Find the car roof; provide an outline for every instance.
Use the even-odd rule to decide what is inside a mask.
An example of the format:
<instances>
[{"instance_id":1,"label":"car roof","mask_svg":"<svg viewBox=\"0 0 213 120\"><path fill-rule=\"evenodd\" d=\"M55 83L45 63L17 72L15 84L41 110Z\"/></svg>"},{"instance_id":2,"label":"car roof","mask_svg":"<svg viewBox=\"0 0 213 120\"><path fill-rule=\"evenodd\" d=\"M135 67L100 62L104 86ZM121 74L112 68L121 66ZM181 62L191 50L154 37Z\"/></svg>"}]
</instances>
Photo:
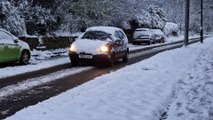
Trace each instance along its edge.
<instances>
[{"instance_id":1,"label":"car roof","mask_svg":"<svg viewBox=\"0 0 213 120\"><path fill-rule=\"evenodd\" d=\"M161 34L162 36L163 32L161 29L152 29L150 30L156 34Z\"/></svg>"},{"instance_id":2,"label":"car roof","mask_svg":"<svg viewBox=\"0 0 213 120\"><path fill-rule=\"evenodd\" d=\"M120 30L122 30L120 28L108 26L97 26L93 27L90 27L85 30L88 31L101 31L112 34L113 35L115 31Z\"/></svg>"},{"instance_id":3,"label":"car roof","mask_svg":"<svg viewBox=\"0 0 213 120\"><path fill-rule=\"evenodd\" d=\"M4 29L0 28L0 31L2 31L6 33L11 35L14 39L17 39L17 37L12 34L8 31Z\"/></svg>"}]
</instances>

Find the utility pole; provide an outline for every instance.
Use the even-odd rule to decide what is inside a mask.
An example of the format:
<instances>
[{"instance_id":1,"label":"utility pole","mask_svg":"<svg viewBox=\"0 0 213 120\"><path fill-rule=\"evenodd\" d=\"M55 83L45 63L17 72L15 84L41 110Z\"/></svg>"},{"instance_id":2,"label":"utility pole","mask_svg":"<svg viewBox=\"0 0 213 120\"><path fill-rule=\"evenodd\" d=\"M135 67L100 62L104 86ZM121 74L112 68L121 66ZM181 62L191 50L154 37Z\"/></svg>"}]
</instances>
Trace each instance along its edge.
<instances>
[{"instance_id":1,"label":"utility pole","mask_svg":"<svg viewBox=\"0 0 213 120\"><path fill-rule=\"evenodd\" d=\"M203 42L203 0L201 0L201 23L200 34L200 38L202 44Z\"/></svg>"},{"instance_id":2,"label":"utility pole","mask_svg":"<svg viewBox=\"0 0 213 120\"><path fill-rule=\"evenodd\" d=\"M189 35L189 24L190 14L189 16L190 12L190 0L186 0L185 11L185 36L184 45L187 46L188 45Z\"/></svg>"}]
</instances>

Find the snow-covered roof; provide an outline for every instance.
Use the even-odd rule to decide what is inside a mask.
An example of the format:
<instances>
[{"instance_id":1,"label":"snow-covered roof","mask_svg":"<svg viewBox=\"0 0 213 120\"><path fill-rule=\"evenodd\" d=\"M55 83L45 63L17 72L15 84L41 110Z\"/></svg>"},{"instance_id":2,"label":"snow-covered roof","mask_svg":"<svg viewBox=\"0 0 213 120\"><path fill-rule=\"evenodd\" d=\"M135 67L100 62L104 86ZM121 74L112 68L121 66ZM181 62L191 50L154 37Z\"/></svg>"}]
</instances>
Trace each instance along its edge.
<instances>
[{"instance_id":1,"label":"snow-covered roof","mask_svg":"<svg viewBox=\"0 0 213 120\"><path fill-rule=\"evenodd\" d=\"M120 28L108 26L94 26L96 27L91 27L86 29L86 31L101 31L112 34L113 35L116 30L122 30Z\"/></svg>"},{"instance_id":2,"label":"snow-covered roof","mask_svg":"<svg viewBox=\"0 0 213 120\"><path fill-rule=\"evenodd\" d=\"M0 31L6 32L7 33L11 33L6 30L1 28L0 28Z\"/></svg>"},{"instance_id":3,"label":"snow-covered roof","mask_svg":"<svg viewBox=\"0 0 213 120\"><path fill-rule=\"evenodd\" d=\"M8 31L4 29L0 28L0 31L2 31L10 35L15 39L17 39L17 37L12 34Z\"/></svg>"}]
</instances>

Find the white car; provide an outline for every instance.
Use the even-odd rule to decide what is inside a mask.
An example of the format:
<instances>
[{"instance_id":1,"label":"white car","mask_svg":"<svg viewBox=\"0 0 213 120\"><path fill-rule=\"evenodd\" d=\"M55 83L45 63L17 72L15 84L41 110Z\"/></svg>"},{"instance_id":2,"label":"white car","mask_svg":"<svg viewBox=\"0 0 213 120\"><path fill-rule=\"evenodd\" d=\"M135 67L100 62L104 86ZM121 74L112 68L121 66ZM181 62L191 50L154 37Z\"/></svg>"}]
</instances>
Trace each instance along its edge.
<instances>
[{"instance_id":1,"label":"white car","mask_svg":"<svg viewBox=\"0 0 213 120\"><path fill-rule=\"evenodd\" d=\"M30 48L28 44L20 40L9 32L3 29L0 29L0 64L5 63L14 62L18 61L22 64L28 64L30 59Z\"/></svg>"},{"instance_id":2,"label":"white car","mask_svg":"<svg viewBox=\"0 0 213 120\"><path fill-rule=\"evenodd\" d=\"M129 61L128 60L129 51L128 44L128 39L122 29L116 27L99 26L95 27L92 27L88 28L84 34L79 37L76 41L72 43L70 49L69 54L71 62L72 65L75 66L79 64L80 62L85 61L91 61L95 63L96 65L107 66L112 66L116 60L122 59L125 62Z\"/></svg>"}]
</instances>

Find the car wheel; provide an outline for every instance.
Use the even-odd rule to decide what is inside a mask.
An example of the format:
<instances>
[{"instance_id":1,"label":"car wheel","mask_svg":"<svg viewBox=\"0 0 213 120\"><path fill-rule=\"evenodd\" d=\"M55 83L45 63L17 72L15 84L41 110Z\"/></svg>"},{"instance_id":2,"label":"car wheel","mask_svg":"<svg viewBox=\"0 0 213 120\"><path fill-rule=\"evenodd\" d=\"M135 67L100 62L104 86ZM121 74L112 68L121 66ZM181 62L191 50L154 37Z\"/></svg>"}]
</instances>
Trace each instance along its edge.
<instances>
[{"instance_id":1,"label":"car wheel","mask_svg":"<svg viewBox=\"0 0 213 120\"><path fill-rule=\"evenodd\" d=\"M128 62L129 58L129 54L128 50L125 54L124 59L123 57L123 62Z\"/></svg>"},{"instance_id":2,"label":"car wheel","mask_svg":"<svg viewBox=\"0 0 213 120\"><path fill-rule=\"evenodd\" d=\"M111 57L110 57L108 66L110 67L114 66L115 60L115 53L112 53Z\"/></svg>"},{"instance_id":3,"label":"car wheel","mask_svg":"<svg viewBox=\"0 0 213 120\"><path fill-rule=\"evenodd\" d=\"M151 44L155 44L156 42L156 40L152 40Z\"/></svg>"},{"instance_id":4,"label":"car wheel","mask_svg":"<svg viewBox=\"0 0 213 120\"><path fill-rule=\"evenodd\" d=\"M30 57L30 53L27 51L23 51L21 55L20 62L20 64L25 65L29 64Z\"/></svg>"},{"instance_id":5,"label":"car wheel","mask_svg":"<svg viewBox=\"0 0 213 120\"><path fill-rule=\"evenodd\" d=\"M165 39L163 37L162 42L163 43L165 43Z\"/></svg>"}]
</instances>

